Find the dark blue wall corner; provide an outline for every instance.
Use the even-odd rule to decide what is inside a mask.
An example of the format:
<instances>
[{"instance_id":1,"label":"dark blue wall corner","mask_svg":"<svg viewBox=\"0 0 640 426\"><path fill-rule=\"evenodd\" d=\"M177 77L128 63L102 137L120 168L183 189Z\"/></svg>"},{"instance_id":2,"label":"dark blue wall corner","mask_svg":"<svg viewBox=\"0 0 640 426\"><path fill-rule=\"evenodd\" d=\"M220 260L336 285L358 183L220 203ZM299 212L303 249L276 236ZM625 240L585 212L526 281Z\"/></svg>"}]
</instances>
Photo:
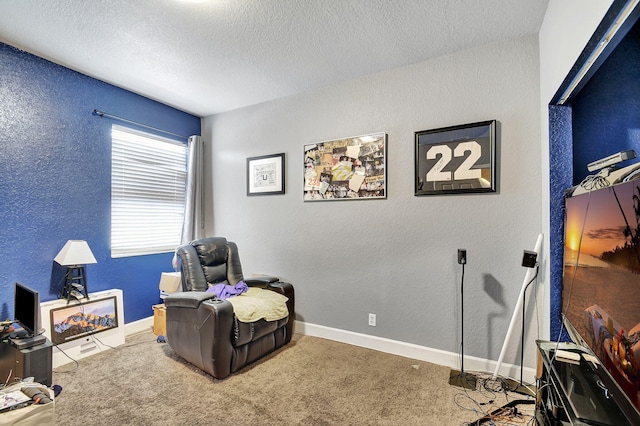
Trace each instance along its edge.
<instances>
[{"instance_id":1,"label":"dark blue wall corner","mask_svg":"<svg viewBox=\"0 0 640 426\"><path fill-rule=\"evenodd\" d=\"M0 270L1 319L13 317L13 282L18 281L38 291L43 301L56 299L62 272L52 260L68 239L82 239L88 242L98 262L87 266L88 291L93 292L114 288L122 288L124 295L125 323L153 315L151 305L159 302L158 284L161 272L171 270L172 253L115 259L110 258L110 217L111 125L117 122L92 114L95 109L178 134L189 135L201 133L200 118L89 77L4 44L0 44L0 197L2 205L0 212L0 248L5 264Z\"/></svg>"},{"instance_id":2,"label":"dark blue wall corner","mask_svg":"<svg viewBox=\"0 0 640 426\"><path fill-rule=\"evenodd\" d=\"M562 284L564 249L564 191L579 183L588 175L587 164L620 151L634 149L640 156L640 24L636 23L587 82L573 98L570 106L549 106L550 156L550 298L551 320L550 337L555 340L562 333L561 340L570 340L561 325L562 299ZM619 164L625 167L630 162Z\"/></svg>"},{"instance_id":3,"label":"dark blue wall corner","mask_svg":"<svg viewBox=\"0 0 640 426\"><path fill-rule=\"evenodd\" d=\"M640 156L640 24L635 24L585 86L572 100L574 152L573 156L574 184L581 182L589 173L586 167L589 163L621 151L632 149Z\"/></svg>"},{"instance_id":4,"label":"dark blue wall corner","mask_svg":"<svg viewBox=\"0 0 640 426\"><path fill-rule=\"evenodd\" d=\"M549 240L550 250L550 338L555 341L562 329L561 317L562 307L562 287L564 248L564 194L572 185L572 156L573 150L572 127L572 108L565 106L549 106L550 186L549 190L550 196L550 236ZM564 341L569 338L565 334Z\"/></svg>"}]
</instances>

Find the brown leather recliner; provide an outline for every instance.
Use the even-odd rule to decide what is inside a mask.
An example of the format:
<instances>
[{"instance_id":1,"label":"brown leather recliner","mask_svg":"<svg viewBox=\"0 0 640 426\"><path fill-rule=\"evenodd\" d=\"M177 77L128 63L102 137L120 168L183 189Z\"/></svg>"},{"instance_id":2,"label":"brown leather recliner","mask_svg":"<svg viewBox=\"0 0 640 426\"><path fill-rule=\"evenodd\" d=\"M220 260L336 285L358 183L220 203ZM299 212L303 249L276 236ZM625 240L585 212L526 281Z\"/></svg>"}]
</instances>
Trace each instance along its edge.
<instances>
[{"instance_id":1,"label":"brown leather recliner","mask_svg":"<svg viewBox=\"0 0 640 426\"><path fill-rule=\"evenodd\" d=\"M285 283L274 277L244 278L242 272L236 244L220 237L212 237L194 241L178 248L176 252L181 263L183 292L173 293L165 298L166 312L166 334L168 343L182 358L218 379L222 379L280 347L290 342L293 333L294 311L294 289L290 283ZM232 304L227 300L220 300L212 293L205 292L210 285L223 283L234 286L242 280L250 287L256 286L282 294L288 298L286 304L289 315L285 318L270 322L263 318L253 322L242 322L237 319Z\"/></svg>"}]
</instances>

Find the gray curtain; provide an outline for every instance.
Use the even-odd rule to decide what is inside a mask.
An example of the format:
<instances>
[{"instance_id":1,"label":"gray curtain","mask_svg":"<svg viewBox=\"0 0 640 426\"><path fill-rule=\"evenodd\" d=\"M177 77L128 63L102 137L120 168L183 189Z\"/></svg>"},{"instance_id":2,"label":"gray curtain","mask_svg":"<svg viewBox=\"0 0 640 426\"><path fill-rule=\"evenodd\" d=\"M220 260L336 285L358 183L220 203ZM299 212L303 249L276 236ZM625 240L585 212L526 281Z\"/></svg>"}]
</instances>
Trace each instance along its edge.
<instances>
[{"instance_id":1,"label":"gray curtain","mask_svg":"<svg viewBox=\"0 0 640 426\"><path fill-rule=\"evenodd\" d=\"M188 139L188 152L187 179L185 203L185 209L181 240L181 244L185 244L193 240L205 237L204 228L204 141L201 136L190 136ZM174 254L173 265L177 271L177 258Z\"/></svg>"}]
</instances>

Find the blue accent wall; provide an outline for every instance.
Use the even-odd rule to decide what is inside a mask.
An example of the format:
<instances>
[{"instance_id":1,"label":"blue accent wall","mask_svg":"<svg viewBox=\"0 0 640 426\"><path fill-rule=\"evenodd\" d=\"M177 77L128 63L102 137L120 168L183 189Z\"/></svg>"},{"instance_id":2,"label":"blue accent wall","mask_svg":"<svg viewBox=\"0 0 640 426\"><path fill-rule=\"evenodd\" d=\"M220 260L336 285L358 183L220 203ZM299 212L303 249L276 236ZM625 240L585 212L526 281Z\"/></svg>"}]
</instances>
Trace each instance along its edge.
<instances>
[{"instance_id":1,"label":"blue accent wall","mask_svg":"<svg viewBox=\"0 0 640 426\"><path fill-rule=\"evenodd\" d=\"M572 101L573 117L573 173L574 185L579 183L589 174L586 164L624 150L634 149L639 156L640 154L640 24L635 24L599 69Z\"/></svg>"},{"instance_id":2,"label":"blue accent wall","mask_svg":"<svg viewBox=\"0 0 640 426\"><path fill-rule=\"evenodd\" d=\"M629 31L590 79L574 97L569 106L550 106L549 112L550 134L550 258L550 289L551 339L556 340L561 329L563 257L564 243L564 192L571 187L578 184L590 173L586 167L588 163L621 151L632 149L640 156L640 23L636 23ZM640 160L635 159L620 165L625 166ZM565 332L561 340L569 339Z\"/></svg>"},{"instance_id":3,"label":"blue accent wall","mask_svg":"<svg viewBox=\"0 0 640 426\"><path fill-rule=\"evenodd\" d=\"M567 189L572 186L572 159L573 155L572 122L571 108L564 106L549 106L550 168L550 231L551 235L550 242L550 268L551 272L550 287L550 338L555 341L562 328L561 314L562 310L562 285L564 250L564 195ZM563 341L569 337L565 334Z\"/></svg>"},{"instance_id":4,"label":"blue accent wall","mask_svg":"<svg viewBox=\"0 0 640 426\"><path fill-rule=\"evenodd\" d=\"M0 268L0 319L13 318L13 284L18 281L38 291L42 301L57 299L64 270L52 260L68 239L82 239L88 242L98 263L86 266L89 293L119 287L124 293L125 323L153 315L152 305L159 302L158 284L161 272L171 270L172 253L112 259L110 255L110 214L111 124L123 124L108 118L101 118L91 113L96 109L181 135L200 135L200 118L71 70L4 44L0 43L0 245L2 264Z\"/></svg>"}]
</instances>

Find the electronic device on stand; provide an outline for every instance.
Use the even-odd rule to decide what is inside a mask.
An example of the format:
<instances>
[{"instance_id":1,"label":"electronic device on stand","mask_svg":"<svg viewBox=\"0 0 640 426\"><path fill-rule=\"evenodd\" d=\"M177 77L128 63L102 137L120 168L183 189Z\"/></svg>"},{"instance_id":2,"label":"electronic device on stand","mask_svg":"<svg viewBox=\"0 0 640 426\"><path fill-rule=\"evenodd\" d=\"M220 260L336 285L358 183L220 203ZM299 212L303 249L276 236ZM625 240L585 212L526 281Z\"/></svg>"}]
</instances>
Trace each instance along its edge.
<instances>
[{"instance_id":1,"label":"electronic device on stand","mask_svg":"<svg viewBox=\"0 0 640 426\"><path fill-rule=\"evenodd\" d=\"M38 292L20 283L15 283L14 299L14 319L1 322L0 347L0 382L5 383L11 383L18 379L33 377L35 381L48 386L52 385L52 344L45 336L41 334L39 296Z\"/></svg>"},{"instance_id":2,"label":"electronic device on stand","mask_svg":"<svg viewBox=\"0 0 640 426\"><path fill-rule=\"evenodd\" d=\"M3 383L12 383L18 379L23 379L29 377L33 377L35 382L48 386L52 386L52 343L44 336L38 336L27 338L13 338L9 337L0 341L0 377Z\"/></svg>"},{"instance_id":3,"label":"electronic device on stand","mask_svg":"<svg viewBox=\"0 0 640 426\"><path fill-rule=\"evenodd\" d=\"M539 350L546 370L540 389L547 383L555 383L554 390L540 407L539 416L576 418L589 420L588 424L640 424L640 294L637 290L640 284L640 167L636 164L587 179L565 192L564 244L562 282L562 324L572 341L574 355L566 356L561 330L556 342ZM599 413L590 412L590 407L600 407L602 412L623 413L624 420L598 419ZM605 158L602 163L612 161Z\"/></svg>"},{"instance_id":4,"label":"electronic device on stand","mask_svg":"<svg viewBox=\"0 0 640 426\"><path fill-rule=\"evenodd\" d=\"M514 383L513 391L526 395L531 395L534 393L530 387L524 385L522 378L524 346L525 318L525 296L528 286L536 279L538 270L537 260L541 253L543 238L543 234L539 234L535 244L534 252L525 250L522 265L528 268L513 313L511 320L493 376L494 378L499 376L499 372L510 341L511 337L516 325L519 313L522 312L522 316L520 374L520 383Z\"/></svg>"},{"instance_id":5,"label":"electronic device on stand","mask_svg":"<svg viewBox=\"0 0 640 426\"><path fill-rule=\"evenodd\" d=\"M464 269L467 259L466 249L458 249L458 263L462 266L461 287L461 367L460 371L452 370L450 372L450 376L449 385L456 386L468 389L475 390L477 385L477 379L475 375L464 371L464 365Z\"/></svg>"},{"instance_id":6,"label":"electronic device on stand","mask_svg":"<svg viewBox=\"0 0 640 426\"><path fill-rule=\"evenodd\" d=\"M538 362L539 390L536 402L536 419L539 425L597 425L606 426L635 425L640 420L634 407L615 384L598 359L582 347L573 343L537 341L538 349Z\"/></svg>"}]
</instances>

